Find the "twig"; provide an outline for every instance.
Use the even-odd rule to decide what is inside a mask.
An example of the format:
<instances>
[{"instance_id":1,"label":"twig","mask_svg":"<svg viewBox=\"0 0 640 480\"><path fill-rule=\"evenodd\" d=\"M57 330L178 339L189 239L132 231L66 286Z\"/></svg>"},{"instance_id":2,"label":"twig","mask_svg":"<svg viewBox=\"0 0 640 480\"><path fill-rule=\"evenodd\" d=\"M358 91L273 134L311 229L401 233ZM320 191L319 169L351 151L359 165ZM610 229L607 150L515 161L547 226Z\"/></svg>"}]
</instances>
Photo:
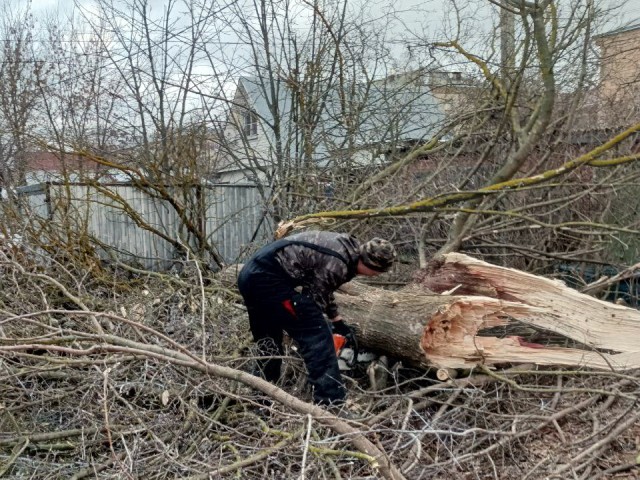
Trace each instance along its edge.
<instances>
[{"instance_id":1,"label":"twig","mask_svg":"<svg viewBox=\"0 0 640 480\"><path fill-rule=\"evenodd\" d=\"M446 382L440 382L408 393L403 396L413 399L420 399L426 396L437 392L448 391L469 387L479 387L487 384L496 382L496 379L486 375L471 375L473 376L450 380ZM363 423L370 426L380 422L398 409L399 404L395 402L384 411L371 417L366 419ZM532 367L532 365L527 364L514 367L505 371L515 375L519 375L521 371L529 371ZM414 404L414 410L422 410L435 401L431 399L426 399Z\"/></svg>"},{"instance_id":2,"label":"twig","mask_svg":"<svg viewBox=\"0 0 640 480\"><path fill-rule=\"evenodd\" d=\"M548 456L543 456L543 458L534 465L526 474L522 479L523 480L527 480L543 465L550 460Z\"/></svg>"},{"instance_id":3,"label":"twig","mask_svg":"<svg viewBox=\"0 0 640 480\"><path fill-rule=\"evenodd\" d=\"M105 462L100 464L94 464L80 471L75 473L69 480L80 480L89 476L94 475L96 478L98 473L110 467L115 463L124 459L126 452L122 452L115 457L117 458L112 458Z\"/></svg>"},{"instance_id":4,"label":"twig","mask_svg":"<svg viewBox=\"0 0 640 480\"><path fill-rule=\"evenodd\" d=\"M595 295L616 282L624 280L633 276L640 268L640 263L637 263L610 277L603 277L583 287L580 291L583 293L591 295Z\"/></svg>"},{"instance_id":5,"label":"twig","mask_svg":"<svg viewBox=\"0 0 640 480\"><path fill-rule=\"evenodd\" d=\"M310 436L311 432L312 418L310 415L307 415L307 430L303 452L300 479L303 480L305 479L305 473L307 457L309 446Z\"/></svg>"},{"instance_id":6,"label":"twig","mask_svg":"<svg viewBox=\"0 0 640 480\"><path fill-rule=\"evenodd\" d=\"M405 415L403 421L401 425L401 430L404 431L407 429L407 425L413 411L413 400L408 398L408 403ZM400 444L401 438L399 435L394 446L391 450L392 455L398 448Z\"/></svg>"},{"instance_id":7,"label":"twig","mask_svg":"<svg viewBox=\"0 0 640 480\"><path fill-rule=\"evenodd\" d=\"M66 286L65 286L57 280L48 275L41 273L32 273L27 271L24 267L19 264L12 262L17 269L24 275L28 277L37 278L49 283L59 289L61 293L84 311L88 315L92 322L95 332L101 334L105 332L97 319L90 311L90 310L81 299L70 292Z\"/></svg>"},{"instance_id":8,"label":"twig","mask_svg":"<svg viewBox=\"0 0 640 480\"><path fill-rule=\"evenodd\" d=\"M16 460L22 453L26 449L29 444L29 439L30 438L26 437L22 439L22 444L18 443L13 449L8 459L2 464L0 464L0 477L7 473L13 464Z\"/></svg>"},{"instance_id":9,"label":"twig","mask_svg":"<svg viewBox=\"0 0 640 480\"><path fill-rule=\"evenodd\" d=\"M433 467L438 467L453 464L461 464L470 460L489 453L503 446L507 441L511 441L531 435L535 431L540 429L554 420L557 420L575 412L580 411L596 402L599 397L593 396L579 403L558 412L547 418L535 427L524 430L511 435L507 435L503 438L497 441L492 442L490 446L480 450L465 454L456 456L456 457L444 462L440 462L430 465Z\"/></svg>"},{"instance_id":10,"label":"twig","mask_svg":"<svg viewBox=\"0 0 640 480\"><path fill-rule=\"evenodd\" d=\"M623 398L630 400L635 401L636 397L632 395L613 390L598 389L580 388L563 388L547 387L543 388L523 386L512 380L498 374L483 366L477 367L486 374L508 384L514 388L525 392L546 393L587 393L605 396L611 396Z\"/></svg>"},{"instance_id":11,"label":"twig","mask_svg":"<svg viewBox=\"0 0 640 480\"><path fill-rule=\"evenodd\" d=\"M554 396L550 405L550 409L555 410L560 399L562 393L561 390L562 386L563 378L562 376L558 376L557 379L557 387L558 391L554 394Z\"/></svg>"},{"instance_id":12,"label":"twig","mask_svg":"<svg viewBox=\"0 0 640 480\"><path fill-rule=\"evenodd\" d=\"M85 435L91 435L103 431L104 427L95 428L65 430L42 433L37 433L25 434L17 438L8 438L0 439L0 446L6 446L15 445L21 442L24 438L28 438L30 443L46 442L51 440L55 440L63 438L80 436Z\"/></svg>"},{"instance_id":13,"label":"twig","mask_svg":"<svg viewBox=\"0 0 640 480\"><path fill-rule=\"evenodd\" d=\"M70 355L87 355L104 352L135 354L181 366L195 369L213 375L241 382L262 392L299 413L304 414L310 414L316 421L330 428L339 434L347 436L358 450L374 460L371 464L371 468L377 468L382 476L389 480L403 480L404 477L383 451L366 438L363 432L353 427L341 419L318 406L311 405L287 393L283 390L268 382L251 374L228 367L206 362L192 355L165 348L140 343L111 335L102 335L98 337L104 341L111 341L120 345L101 344L85 349L68 348L56 346L31 344L0 347L0 351L12 351L40 349L58 351Z\"/></svg>"},{"instance_id":14,"label":"twig","mask_svg":"<svg viewBox=\"0 0 640 480\"><path fill-rule=\"evenodd\" d=\"M206 321L206 302L203 278L199 263L197 259L195 259L194 262L198 276L200 291L200 297L201 303L200 307L201 313L202 341L202 360L206 362L206 347L207 343L206 326L205 319Z\"/></svg>"},{"instance_id":15,"label":"twig","mask_svg":"<svg viewBox=\"0 0 640 480\"><path fill-rule=\"evenodd\" d=\"M572 458L568 463L563 466L558 468L554 473L558 475L562 474L573 467L577 462L586 456L596 452L607 446L619 436L625 430L636 423L640 417L640 412L636 412L636 413L616 427L617 428L612 429L610 433L602 439Z\"/></svg>"},{"instance_id":16,"label":"twig","mask_svg":"<svg viewBox=\"0 0 640 480\"><path fill-rule=\"evenodd\" d=\"M610 377L629 380L640 383L640 378L634 375L621 373L613 371L581 370L566 370L562 369L554 370L547 370L525 369L520 368L516 370L510 369L501 371L501 375L509 375L513 374L518 375L543 375L576 376L599 377L597 376L606 377Z\"/></svg>"},{"instance_id":17,"label":"twig","mask_svg":"<svg viewBox=\"0 0 640 480\"><path fill-rule=\"evenodd\" d=\"M206 352L207 336L205 320L206 320L206 300L203 277L199 262L197 258L189 259L190 255L191 249L186 247L179 239L179 235L176 235L176 237L187 253L187 262L193 262L198 278L198 285L200 289L200 315L202 334L202 340L201 344L202 350L202 360L206 362Z\"/></svg>"},{"instance_id":18,"label":"twig","mask_svg":"<svg viewBox=\"0 0 640 480\"><path fill-rule=\"evenodd\" d=\"M421 436L414 436L414 441L412 447L410 451L407 459L401 468L403 474L407 474L411 472L419 462L421 457L422 447Z\"/></svg>"},{"instance_id":19,"label":"twig","mask_svg":"<svg viewBox=\"0 0 640 480\"><path fill-rule=\"evenodd\" d=\"M116 454L113 447L113 443L110 429L109 425L108 404L108 397L107 393L108 387L108 376L111 370L111 366L102 371L103 381L103 412L105 424L105 429L108 443L114 460L116 459Z\"/></svg>"},{"instance_id":20,"label":"twig","mask_svg":"<svg viewBox=\"0 0 640 480\"><path fill-rule=\"evenodd\" d=\"M624 472L634 470L640 470L640 463L636 462L633 462L625 464L619 465L600 472L591 478L591 480L597 480L601 478L611 478L610 475Z\"/></svg>"},{"instance_id":21,"label":"twig","mask_svg":"<svg viewBox=\"0 0 640 480\"><path fill-rule=\"evenodd\" d=\"M203 474L187 477L183 480L202 480L211 478L215 478L243 467L257 463L265 459L274 452L280 450L290 442L298 435L303 432L300 430L291 436L282 440L270 448L266 448L254 455L235 462L234 463L208 472Z\"/></svg>"}]
</instances>

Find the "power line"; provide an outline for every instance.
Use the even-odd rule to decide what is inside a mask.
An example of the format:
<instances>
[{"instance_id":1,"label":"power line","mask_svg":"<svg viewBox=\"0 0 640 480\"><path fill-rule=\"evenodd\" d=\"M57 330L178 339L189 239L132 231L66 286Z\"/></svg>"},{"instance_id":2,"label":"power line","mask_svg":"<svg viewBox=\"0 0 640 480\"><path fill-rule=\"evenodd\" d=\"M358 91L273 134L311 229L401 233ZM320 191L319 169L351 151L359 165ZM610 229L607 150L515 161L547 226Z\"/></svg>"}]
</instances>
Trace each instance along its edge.
<instances>
[{"instance_id":1,"label":"power line","mask_svg":"<svg viewBox=\"0 0 640 480\"><path fill-rule=\"evenodd\" d=\"M33 38L28 41L48 44L55 43L68 43L72 44L77 43L101 43L101 40L91 39L74 39L64 40L60 39L52 40ZM227 46L230 45L249 45L249 42L212 40L208 40L201 43ZM162 39L161 43L175 43L188 45L188 42L178 39L170 39L166 41ZM15 43L19 39L4 38L0 38L0 42L10 43L11 42ZM21 42L26 43L21 40Z\"/></svg>"}]
</instances>

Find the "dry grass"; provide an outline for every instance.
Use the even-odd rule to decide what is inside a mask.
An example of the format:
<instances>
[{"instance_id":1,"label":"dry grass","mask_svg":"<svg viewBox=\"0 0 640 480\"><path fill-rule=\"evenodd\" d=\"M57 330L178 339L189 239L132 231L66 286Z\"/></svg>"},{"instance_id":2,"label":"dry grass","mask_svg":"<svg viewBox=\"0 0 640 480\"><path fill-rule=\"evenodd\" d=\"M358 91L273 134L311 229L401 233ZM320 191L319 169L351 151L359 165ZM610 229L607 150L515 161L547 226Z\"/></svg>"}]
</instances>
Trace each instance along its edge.
<instances>
[{"instance_id":1,"label":"dry grass","mask_svg":"<svg viewBox=\"0 0 640 480\"><path fill-rule=\"evenodd\" d=\"M399 470L406 479L556 479L637 478L640 447L640 371L623 374L584 371L536 370L521 366L497 372L477 371L449 383L436 382L429 373L392 364L389 387L381 391L371 392L364 372L356 371L348 382L351 408L362 415L362 421L346 423L311 406L300 361L293 355L287 358L285 379L277 389L245 373L251 369L251 347L246 316L234 293L210 278L203 287L194 269L180 276L131 274L120 270L84 271L56 262L29 264L5 252L0 255L0 471L7 479L112 478L362 479L398 476ZM370 445L383 452L396 470L377 467Z\"/></svg>"}]
</instances>

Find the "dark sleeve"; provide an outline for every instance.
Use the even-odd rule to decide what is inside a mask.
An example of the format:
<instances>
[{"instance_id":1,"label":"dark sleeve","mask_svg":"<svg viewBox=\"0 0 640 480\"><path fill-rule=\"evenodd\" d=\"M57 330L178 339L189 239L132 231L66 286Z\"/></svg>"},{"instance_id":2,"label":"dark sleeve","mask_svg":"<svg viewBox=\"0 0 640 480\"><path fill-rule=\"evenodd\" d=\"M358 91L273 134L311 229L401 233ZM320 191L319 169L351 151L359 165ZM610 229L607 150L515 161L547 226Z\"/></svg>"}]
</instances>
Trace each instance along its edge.
<instances>
[{"instance_id":1,"label":"dark sleeve","mask_svg":"<svg viewBox=\"0 0 640 480\"><path fill-rule=\"evenodd\" d=\"M311 289L314 295L316 302L320 304L327 316L331 319L338 315L338 308L335 300L334 291L347 281L348 277L348 272L347 267L344 262L334 257L329 257L323 268L318 269L317 274L311 285Z\"/></svg>"},{"instance_id":2,"label":"dark sleeve","mask_svg":"<svg viewBox=\"0 0 640 480\"><path fill-rule=\"evenodd\" d=\"M342 235L330 236L323 232L306 232L299 235L297 239L319 245L334 251L340 255L335 256L311 247L295 244L288 245L276 254L276 259L291 278L308 288L315 301L330 319L334 318L339 312L335 301L334 292L354 275L349 270L349 265L353 263L357 257L358 245L356 240L350 236Z\"/></svg>"},{"instance_id":3,"label":"dark sleeve","mask_svg":"<svg viewBox=\"0 0 640 480\"><path fill-rule=\"evenodd\" d=\"M325 313L329 319L332 319L339 315L338 314L338 309L333 292L331 292L328 296L325 311Z\"/></svg>"}]
</instances>

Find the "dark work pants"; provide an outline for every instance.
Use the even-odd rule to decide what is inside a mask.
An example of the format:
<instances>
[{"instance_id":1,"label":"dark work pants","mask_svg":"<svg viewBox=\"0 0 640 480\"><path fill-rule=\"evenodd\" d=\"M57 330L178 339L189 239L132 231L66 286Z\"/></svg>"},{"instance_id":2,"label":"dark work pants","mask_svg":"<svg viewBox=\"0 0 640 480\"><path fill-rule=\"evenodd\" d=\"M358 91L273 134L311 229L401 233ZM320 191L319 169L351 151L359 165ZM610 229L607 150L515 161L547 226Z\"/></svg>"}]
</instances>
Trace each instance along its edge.
<instances>
[{"instance_id":1,"label":"dark work pants","mask_svg":"<svg viewBox=\"0 0 640 480\"><path fill-rule=\"evenodd\" d=\"M297 292L278 268L256 262L248 262L244 267L238 279L238 285L248 311L251 330L261 356L282 356L283 329L297 343L308 373L308 381L313 386L314 402L321 404L331 404L342 403L346 396L346 390L341 379L330 326L325 319L320 308L308 294ZM260 361L259 365L265 378L270 381L275 382L279 379L282 361L274 358Z\"/></svg>"}]
</instances>

